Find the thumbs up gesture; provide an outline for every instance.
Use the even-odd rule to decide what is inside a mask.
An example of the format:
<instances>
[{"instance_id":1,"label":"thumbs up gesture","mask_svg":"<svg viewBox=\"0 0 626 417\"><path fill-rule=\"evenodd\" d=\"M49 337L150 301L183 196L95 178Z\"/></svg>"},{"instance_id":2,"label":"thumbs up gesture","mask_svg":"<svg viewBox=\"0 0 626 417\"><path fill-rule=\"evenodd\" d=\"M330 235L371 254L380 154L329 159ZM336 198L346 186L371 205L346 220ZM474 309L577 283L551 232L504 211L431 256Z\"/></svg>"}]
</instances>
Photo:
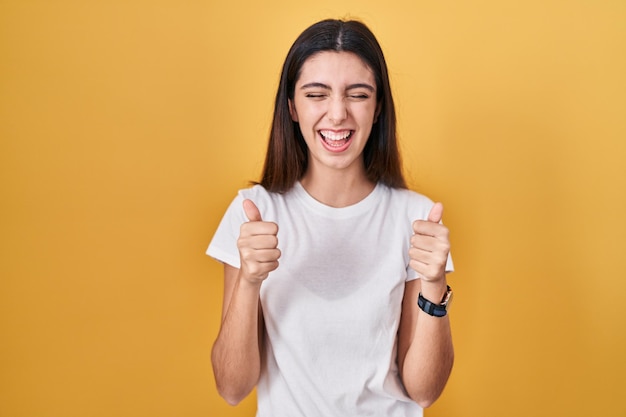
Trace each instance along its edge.
<instances>
[{"instance_id":1,"label":"thumbs up gesture","mask_svg":"<svg viewBox=\"0 0 626 417\"><path fill-rule=\"evenodd\" d=\"M432 207L427 220L415 220L412 225L414 233L410 240L411 246L409 250L409 255L410 259L409 264L421 277L423 281L434 282L445 279L445 269L450 249L449 236L449 231L444 225L440 224L443 213L443 204L437 203Z\"/></svg>"},{"instance_id":2,"label":"thumbs up gesture","mask_svg":"<svg viewBox=\"0 0 626 417\"><path fill-rule=\"evenodd\" d=\"M270 273L278 267L278 260L281 254L280 250L277 248L278 242L277 236L278 230L278 225L271 222L264 222L261 217L260 211L251 200L244 200L243 205L244 211L249 221L241 225L239 238L237 244L239 250L241 262L240 272L242 278L254 283L260 284Z\"/></svg>"}]
</instances>

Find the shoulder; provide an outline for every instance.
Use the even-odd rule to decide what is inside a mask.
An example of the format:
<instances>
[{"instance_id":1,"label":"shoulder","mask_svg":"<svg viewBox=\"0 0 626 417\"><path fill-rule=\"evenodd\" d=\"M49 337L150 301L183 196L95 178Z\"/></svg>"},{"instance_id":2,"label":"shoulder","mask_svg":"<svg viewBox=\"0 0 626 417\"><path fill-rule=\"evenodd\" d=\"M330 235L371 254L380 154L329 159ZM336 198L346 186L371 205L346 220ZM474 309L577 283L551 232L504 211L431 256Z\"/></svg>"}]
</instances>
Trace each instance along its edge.
<instances>
[{"instance_id":1,"label":"shoulder","mask_svg":"<svg viewBox=\"0 0 626 417\"><path fill-rule=\"evenodd\" d=\"M389 188L387 187L390 191L392 198L405 202L423 205L430 205L434 204L431 199L424 195L415 191L408 189Z\"/></svg>"},{"instance_id":2,"label":"shoulder","mask_svg":"<svg viewBox=\"0 0 626 417\"><path fill-rule=\"evenodd\" d=\"M412 220L422 219L426 219L434 203L430 198L418 192L412 190L406 189L391 188L383 185L384 192L389 200L390 208L399 215L405 216Z\"/></svg>"},{"instance_id":3,"label":"shoulder","mask_svg":"<svg viewBox=\"0 0 626 417\"><path fill-rule=\"evenodd\" d=\"M254 202L257 207L266 206L271 199L270 194L265 188L259 185L255 185L249 188L239 189L234 197L231 201L225 214L225 218L228 219L234 223L238 223L246 221L246 219L242 204L244 200L248 199Z\"/></svg>"},{"instance_id":4,"label":"shoulder","mask_svg":"<svg viewBox=\"0 0 626 417\"><path fill-rule=\"evenodd\" d=\"M261 185L255 185L249 188L239 190L236 199L240 205L244 200L249 199L257 206L264 220L271 221L276 221L279 214L285 210L286 201L289 199L293 189L284 193L278 193L269 191Z\"/></svg>"},{"instance_id":5,"label":"shoulder","mask_svg":"<svg viewBox=\"0 0 626 417\"><path fill-rule=\"evenodd\" d=\"M285 196L289 194L289 192L283 194L269 191L261 185L257 184L249 188L240 189L237 194L237 199L242 200L249 199L256 203L270 206L274 205L278 202L285 199Z\"/></svg>"},{"instance_id":6,"label":"shoulder","mask_svg":"<svg viewBox=\"0 0 626 417\"><path fill-rule=\"evenodd\" d=\"M248 199L255 200L253 199L267 200L271 198L271 194L275 194L269 192L262 186L257 184L251 187L238 190L238 197L242 199Z\"/></svg>"}]
</instances>

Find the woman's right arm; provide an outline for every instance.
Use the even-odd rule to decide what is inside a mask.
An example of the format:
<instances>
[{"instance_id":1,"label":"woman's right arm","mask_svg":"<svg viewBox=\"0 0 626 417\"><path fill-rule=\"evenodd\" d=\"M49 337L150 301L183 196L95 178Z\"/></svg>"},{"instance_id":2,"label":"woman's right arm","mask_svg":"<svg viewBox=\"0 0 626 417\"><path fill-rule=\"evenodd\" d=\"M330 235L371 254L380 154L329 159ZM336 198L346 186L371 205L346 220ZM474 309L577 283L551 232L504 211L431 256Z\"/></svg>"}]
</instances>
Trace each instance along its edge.
<instances>
[{"instance_id":1,"label":"woman's right arm","mask_svg":"<svg viewBox=\"0 0 626 417\"><path fill-rule=\"evenodd\" d=\"M263 222L256 206L249 200L244 200L244 209L250 221L243 224L237 244L241 260L241 269L225 264L224 269L224 293L221 328L212 350L212 363L218 392L230 405L236 405L250 393L259 380L262 344L263 320L259 302L261 284L271 271L277 268L280 255L277 238L278 227L275 223Z\"/></svg>"}]
</instances>

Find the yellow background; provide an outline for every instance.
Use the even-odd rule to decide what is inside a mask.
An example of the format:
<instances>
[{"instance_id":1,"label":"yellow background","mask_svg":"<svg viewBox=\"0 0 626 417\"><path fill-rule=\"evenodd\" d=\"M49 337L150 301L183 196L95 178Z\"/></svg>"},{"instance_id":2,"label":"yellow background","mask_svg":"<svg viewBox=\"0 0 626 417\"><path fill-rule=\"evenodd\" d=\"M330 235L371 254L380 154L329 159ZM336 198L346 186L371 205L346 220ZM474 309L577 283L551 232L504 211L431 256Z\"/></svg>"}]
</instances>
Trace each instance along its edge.
<instances>
[{"instance_id":1,"label":"yellow background","mask_svg":"<svg viewBox=\"0 0 626 417\"><path fill-rule=\"evenodd\" d=\"M253 416L254 397L233 409L216 395L208 356L217 332L221 305L221 267L203 253L234 192L259 176L280 67L290 44L305 26L325 17L357 16L374 29L386 53L397 103L405 166L413 188L445 203L445 221L451 229L456 272L450 279L457 295L452 313L457 359L447 390L426 416L626 416L626 278L626 1L532 1L420 1L381 0L225 2L192 0L72 1L0 0L0 417L190 416Z\"/></svg>"}]
</instances>

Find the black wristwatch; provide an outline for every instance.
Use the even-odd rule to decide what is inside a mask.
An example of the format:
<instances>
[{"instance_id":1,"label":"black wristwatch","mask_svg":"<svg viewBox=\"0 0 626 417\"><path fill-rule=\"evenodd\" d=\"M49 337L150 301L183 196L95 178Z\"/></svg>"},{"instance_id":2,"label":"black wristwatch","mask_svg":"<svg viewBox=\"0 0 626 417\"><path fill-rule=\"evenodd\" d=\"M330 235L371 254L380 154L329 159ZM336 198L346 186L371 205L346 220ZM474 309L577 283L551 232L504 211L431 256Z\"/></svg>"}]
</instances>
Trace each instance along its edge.
<instances>
[{"instance_id":1,"label":"black wristwatch","mask_svg":"<svg viewBox=\"0 0 626 417\"><path fill-rule=\"evenodd\" d=\"M443 317L446 315L452 300L453 292L448 284L447 290L441 302L438 304L433 303L422 296L421 291L419 294L417 303L421 310L428 314L432 316L439 317Z\"/></svg>"}]
</instances>

